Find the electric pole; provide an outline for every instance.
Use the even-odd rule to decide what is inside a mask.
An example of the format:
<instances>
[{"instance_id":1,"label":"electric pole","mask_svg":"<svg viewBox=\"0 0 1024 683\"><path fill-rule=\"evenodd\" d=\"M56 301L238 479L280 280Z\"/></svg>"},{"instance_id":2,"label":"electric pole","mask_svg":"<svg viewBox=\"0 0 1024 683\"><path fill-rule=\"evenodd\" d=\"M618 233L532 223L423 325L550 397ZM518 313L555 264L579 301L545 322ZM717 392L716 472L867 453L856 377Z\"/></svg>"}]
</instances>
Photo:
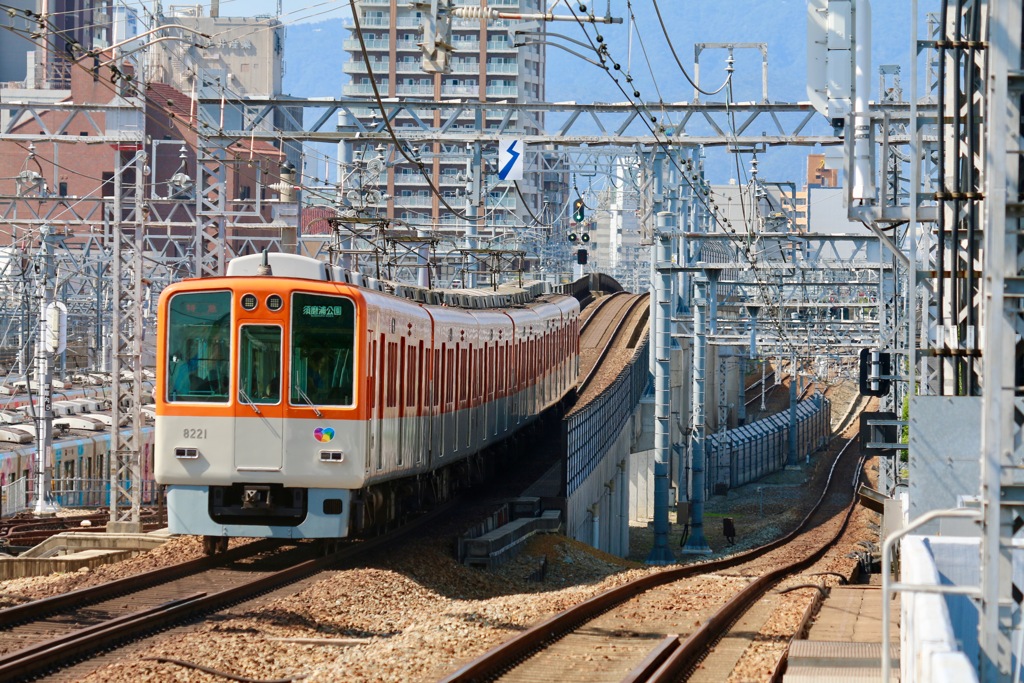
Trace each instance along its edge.
<instances>
[{"instance_id":1,"label":"electric pole","mask_svg":"<svg viewBox=\"0 0 1024 683\"><path fill-rule=\"evenodd\" d=\"M38 269L39 324L36 348L36 377L39 397L36 404L37 434L36 469L35 475L36 495L34 511L36 515L51 515L56 511L48 499L46 488L47 472L51 460L53 439L52 428L52 376L51 353L62 351L60 312L54 302L55 274L53 245L56 237L51 226L43 225L40 230L41 236L40 262Z\"/></svg>"}]
</instances>

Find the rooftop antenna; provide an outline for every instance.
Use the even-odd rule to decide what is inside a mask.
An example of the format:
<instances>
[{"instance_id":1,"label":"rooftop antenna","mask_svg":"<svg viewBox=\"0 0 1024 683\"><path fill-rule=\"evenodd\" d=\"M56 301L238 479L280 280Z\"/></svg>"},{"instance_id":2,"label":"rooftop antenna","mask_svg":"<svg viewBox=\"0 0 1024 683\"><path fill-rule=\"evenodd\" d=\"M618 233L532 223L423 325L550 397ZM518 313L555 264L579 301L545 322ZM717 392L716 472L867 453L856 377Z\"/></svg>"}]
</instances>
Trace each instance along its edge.
<instances>
[{"instance_id":1,"label":"rooftop antenna","mask_svg":"<svg viewBox=\"0 0 1024 683\"><path fill-rule=\"evenodd\" d=\"M257 276L272 276L273 274L272 269L269 263L268 252L266 248L262 252L262 261L260 265L257 269Z\"/></svg>"}]
</instances>

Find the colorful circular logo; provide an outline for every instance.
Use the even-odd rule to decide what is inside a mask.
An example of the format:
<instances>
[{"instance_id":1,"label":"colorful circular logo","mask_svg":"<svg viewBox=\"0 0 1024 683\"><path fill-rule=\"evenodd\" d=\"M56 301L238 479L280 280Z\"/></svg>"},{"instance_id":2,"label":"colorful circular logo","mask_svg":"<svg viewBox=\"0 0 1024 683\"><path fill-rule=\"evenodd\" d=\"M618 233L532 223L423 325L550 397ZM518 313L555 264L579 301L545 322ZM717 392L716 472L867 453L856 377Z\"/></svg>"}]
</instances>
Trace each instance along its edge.
<instances>
[{"instance_id":1,"label":"colorful circular logo","mask_svg":"<svg viewBox=\"0 0 1024 683\"><path fill-rule=\"evenodd\" d=\"M317 441L326 443L332 441L335 435L335 430L329 427L325 428L317 427L314 431L314 437Z\"/></svg>"}]
</instances>

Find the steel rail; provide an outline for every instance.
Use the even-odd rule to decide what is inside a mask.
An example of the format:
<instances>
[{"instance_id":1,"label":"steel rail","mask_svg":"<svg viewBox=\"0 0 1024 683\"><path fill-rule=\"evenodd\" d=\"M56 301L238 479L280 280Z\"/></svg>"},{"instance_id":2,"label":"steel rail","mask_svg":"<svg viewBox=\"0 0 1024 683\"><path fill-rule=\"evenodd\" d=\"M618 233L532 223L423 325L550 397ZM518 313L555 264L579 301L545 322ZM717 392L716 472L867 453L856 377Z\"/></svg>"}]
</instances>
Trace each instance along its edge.
<instances>
[{"instance_id":1,"label":"steel rail","mask_svg":"<svg viewBox=\"0 0 1024 683\"><path fill-rule=\"evenodd\" d=\"M611 349L615 346L615 342L634 313L642 304L646 303L649 297L649 293L644 293L636 296L620 317L597 358L586 375L577 385L577 395L582 395L591 382L596 376Z\"/></svg>"},{"instance_id":2,"label":"steel rail","mask_svg":"<svg viewBox=\"0 0 1024 683\"><path fill-rule=\"evenodd\" d=\"M661 571L612 589L564 611L528 629L519 635L493 648L443 679L440 683L467 683L492 679L502 671L568 634L578 625L586 622L606 611L650 589L700 574L719 572L755 559L792 541L805 529L824 502L832 486L835 470L840 460L855 438L849 438L837 455L830 470L828 479L816 503L794 530L782 537L759 547L722 559ZM692 654L684 657L672 652L654 675L671 664L672 670L692 659ZM714 617L710 620L720 629L729 625L723 617ZM695 645L689 644L693 636L683 644L691 654ZM707 638L711 633L706 624L699 629L708 633L701 638ZM735 597L730 603L734 611L740 604ZM663 642L657 647L672 649ZM846 520L854 507L851 502Z\"/></svg>"},{"instance_id":3,"label":"steel rail","mask_svg":"<svg viewBox=\"0 0 1024 683\"><path fill-rule=\"evenodd\" d=\"M9 681L29 679L60 668L76 660L114 648L124 643L219 610L308 577L342 562L350 561L396 542L425 525L434 522L453 508L455 502L450 502L391 533L349 545L330 555L308 560L249 582L213 593L199 593L180 600L171 601L157 607L123 616L0 657L0 680Z\"/></svg>"},{"instance_id":4,"label":"steel rail","mask_svg":"<svg viewBox=\"0 0 1024 683\"><path fill-rule=\"evenodd\" d=\"M769 572L747 585L685 640L647 680L651 683L667 683L678 680L694 667L706 656L713 645L725 635L733 623L752 607L767 590L790 574L808 567L819 559L841 538L847 527L856 505L856 495L847 506L843 522L833 536L819 548L802 559ZM833 463L826 485L814 507L803 520L801 527L805 526L824 501L832 487L835 470L842 456L853 442L851 437L843 447ZM864 455L858 459L857 473L863 467Z\"/></svg>"},{"instance_id":5,"label":"steel rail","mask_svg":"<svg viewBox=\"0 0 1024 683\"><path fill-rule=\"evenodd\" d=\"M81 608L115 597L140 591L153 586L206 570L260 553L281 542L260 541L231 549L224 553L195 559L97 585L25 603L0 610L0 629L7 629L15 625L38 619L72 608Z\"/></svg>"},{"instance_id":6,"label":"steel rail","mask_svg":"<svg viewBox=\"0 0 1024 683\"><path fill-rule=\"evenodd\" d=\"M581 337L588 328L592 321L599 315L603 308L609 304L609 302L621 295L627 295L627 292L616 292L601 298L597 301L586 319L581 324L579 333Z\"/></svg>"}]
</instances>

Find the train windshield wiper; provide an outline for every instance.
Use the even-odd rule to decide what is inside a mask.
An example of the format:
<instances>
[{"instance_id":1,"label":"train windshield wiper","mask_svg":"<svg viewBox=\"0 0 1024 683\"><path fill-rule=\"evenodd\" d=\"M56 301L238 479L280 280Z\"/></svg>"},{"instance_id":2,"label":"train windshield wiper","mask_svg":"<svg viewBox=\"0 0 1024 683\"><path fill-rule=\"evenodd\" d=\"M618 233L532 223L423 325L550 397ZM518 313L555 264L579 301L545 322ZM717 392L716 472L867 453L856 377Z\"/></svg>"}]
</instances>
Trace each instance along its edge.
<instances>
[{"instance_id":1,"label":"train windshield wiper","mask_svg":"<svg viewBox=\"0 0 1024 683\"><path fill-rule=\"evenodd\" d=\"M261 412L254 402L246 393L240 386L239 388L239 393L243 399L243 403L247 405L253 410L256 415L261 415Z\"/></svg>"},{"instance_id":2,"label":"train windshield wiper","mask_svg":"<svg viewBox=\"0 0 1024 683\"><path fill-rule=\"evenodd\" d=\"M317 407L309 398L306 394L297 384L294 388L298 393L301 398L313 409L315 413L318 418L323 418L322 414Z\"/></svg>"}]
</instances>

